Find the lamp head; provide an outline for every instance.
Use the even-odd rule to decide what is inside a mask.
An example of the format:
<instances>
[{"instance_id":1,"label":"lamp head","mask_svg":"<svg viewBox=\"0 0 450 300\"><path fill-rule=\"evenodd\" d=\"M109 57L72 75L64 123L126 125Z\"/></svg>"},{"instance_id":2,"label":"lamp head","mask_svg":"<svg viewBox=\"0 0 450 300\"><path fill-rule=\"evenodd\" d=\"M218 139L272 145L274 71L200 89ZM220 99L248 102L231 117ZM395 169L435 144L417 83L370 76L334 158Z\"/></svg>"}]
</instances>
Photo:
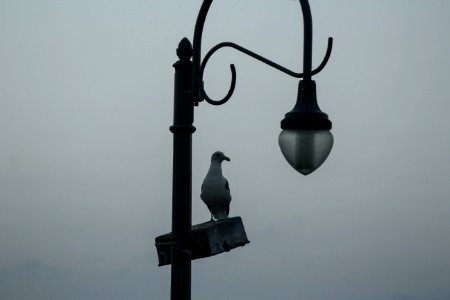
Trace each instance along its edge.
<instances>
[{"instance_id":1,"label":"lamp head","mask_svg":"<svg viewBox=\"0 0 450 300\"><path fill-rule=\"evenodd\" d=\"M317 103L315 82L311 80L303 81L299 82L299 88L297 102L293 110L285 115L285 117L281 122L282 131L279 136L279 146L285 158L292 167L303 175L308 175L317 169L326 159L331 151L333 144L333 137L330 131L332 124L328 117L328 115L321 111Z\"/></svg>"}]
</instances>

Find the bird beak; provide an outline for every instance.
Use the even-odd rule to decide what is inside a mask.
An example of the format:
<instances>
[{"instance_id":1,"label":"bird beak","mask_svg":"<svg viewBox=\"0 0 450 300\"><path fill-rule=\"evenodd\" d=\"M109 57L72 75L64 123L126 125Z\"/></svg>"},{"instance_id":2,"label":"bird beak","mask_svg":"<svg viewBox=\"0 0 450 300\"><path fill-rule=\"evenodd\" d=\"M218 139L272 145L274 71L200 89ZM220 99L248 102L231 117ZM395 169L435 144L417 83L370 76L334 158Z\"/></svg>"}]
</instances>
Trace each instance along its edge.
<instances>
[{"instance_id":1,"label":"bird beak","mask_svg":"<svg viewBox=\"0 0 450 300\"><path fill-rule=\"evenodd\" d=\"M223 158L227 161L230 161L230 158L226 156Z\"/></svg>"}]
</instances>

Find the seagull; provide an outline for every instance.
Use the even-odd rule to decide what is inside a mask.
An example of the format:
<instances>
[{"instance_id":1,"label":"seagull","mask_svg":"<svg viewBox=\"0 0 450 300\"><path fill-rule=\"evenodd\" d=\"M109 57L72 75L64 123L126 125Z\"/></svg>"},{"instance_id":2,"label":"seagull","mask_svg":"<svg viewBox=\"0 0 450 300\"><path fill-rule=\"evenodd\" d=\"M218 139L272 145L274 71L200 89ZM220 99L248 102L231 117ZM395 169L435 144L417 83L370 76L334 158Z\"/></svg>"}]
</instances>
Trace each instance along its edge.
<instances>
[{"instance_id":1,"label":"seagull","mask_svg":"<svg viewBox=\"0 0 450 300\"><path fill-rule=\"evenodd\" d=\"M228 181L222 174L222 170L221 165L224 160L229 161L231 160L222 152L218 151L212 154L210 167L201 187L201 194L200 196L208 208L211 214L211 221L227 218L229 213L229 206L232 198L231 197Z\"/></svg>"}]
</instances>

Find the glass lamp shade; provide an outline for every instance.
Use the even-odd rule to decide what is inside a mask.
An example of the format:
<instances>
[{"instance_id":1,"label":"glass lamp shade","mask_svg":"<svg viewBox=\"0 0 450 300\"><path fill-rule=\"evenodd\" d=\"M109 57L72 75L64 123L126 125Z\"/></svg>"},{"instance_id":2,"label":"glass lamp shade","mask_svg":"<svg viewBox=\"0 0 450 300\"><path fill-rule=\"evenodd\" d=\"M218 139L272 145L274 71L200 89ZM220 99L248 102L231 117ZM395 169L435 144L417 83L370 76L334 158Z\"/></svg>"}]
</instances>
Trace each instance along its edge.
<instances>
[{"instance_id":1,"label":"glass lamp shade","mask_svg":"<svg viewBox=\"0 0 450 300\"><path fill-rule=\"evenodd\" d=\"M280 148L285 158L292 167L303 175L307 175L311 173L321 166L321 165L326 159L331 151L334 141L333 136L329 130L296 129L285 129L281 131L278 139Z\"/></svg>"}]
</instances>

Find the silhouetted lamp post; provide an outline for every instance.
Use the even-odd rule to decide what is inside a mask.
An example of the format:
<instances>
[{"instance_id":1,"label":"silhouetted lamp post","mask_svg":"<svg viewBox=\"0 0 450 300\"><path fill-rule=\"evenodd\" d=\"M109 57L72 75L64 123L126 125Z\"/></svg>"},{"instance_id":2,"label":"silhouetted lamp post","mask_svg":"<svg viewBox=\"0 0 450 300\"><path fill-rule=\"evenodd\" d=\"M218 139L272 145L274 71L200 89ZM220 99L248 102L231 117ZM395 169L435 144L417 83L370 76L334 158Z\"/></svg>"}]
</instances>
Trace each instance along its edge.
<instances>
[{"instance_id":1,"label":"silhouetted lamp post","mask_svg":"<svg viewBox=\"0 0 450 300\"><path fill-rule=\"evenodd\" d=\"M232 75L231 86L226 96L220 100L212 100L205 92L203 81L203 71L212 54L223 47L231 47L291 76L302 79L299 83L297 101L293 109L287 113L281 123L282 130L279 136L279 145L282 153L290 165L305 176L314 171L324 162L331 150L334 138L330 132L332 125L326 114L320 110L316 97L316 86L311 77L322 70L330 57L332 46L332 38L328 38L328 47L323 61L316 69L312 70L312 18L308 0L300 0L304 23L303 73L296 73L236 44L228 42L221 43L212 48L201 61L201 42L203 29L206 17L213 0L204 0L200 9L194 30L193 47L187 38L183 38L179 44L177 51L179 59L175 64L174 123L170 128L174 135L173 160L172 233L156 238L156 243L161 265L171 263L171 300L191 300L191 259L209 256L240 246L248 242L239 217L227 219L223 222L206 223L192 227L191 221L192 195L192 135L196 129L193 125L194 107L204 100L211 105L220 105L226 103L232 96L236 81L236 73L234 65L230 65ZM216 237L210 232L222 232L223 237ZM212 243L216 238L221 241L217 243Z\"/></svg>"}]
</instances>

